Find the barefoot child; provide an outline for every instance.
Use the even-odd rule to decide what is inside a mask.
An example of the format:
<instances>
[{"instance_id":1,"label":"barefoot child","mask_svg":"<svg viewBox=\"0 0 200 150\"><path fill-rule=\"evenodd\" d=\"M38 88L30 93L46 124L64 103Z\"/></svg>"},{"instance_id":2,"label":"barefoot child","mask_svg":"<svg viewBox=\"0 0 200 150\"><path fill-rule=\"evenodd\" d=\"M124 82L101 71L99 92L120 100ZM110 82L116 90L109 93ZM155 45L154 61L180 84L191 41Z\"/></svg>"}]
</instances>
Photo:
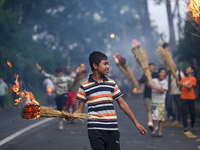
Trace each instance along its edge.
<instances>
[{"instance_id":1,"label":"barefoot child","mask_svg":"<svg viewBox=\"0 0 200 150\"><path fill-rule=\"evenodd\" d=\"M162 124L164 120L165 101L166 94L166 90L168 90L168 83L166 79L165 80L166 75L166 71L165 68L160 68L158 72L158 78L153 79L153 86L152 84L151 88L154 89L152 96L152 112L153 126L154 124L153 129L152 136L155 136L156 134L156 127L158 121L159 130L158 135L160 137L162 137Z\"/></svg>"},{"instance_id":2,"label":"barefoot child","mask_svg":"<svg viewBox=\"0 0 200 150\"><path fill-rule=\"evenodd\" d=\"M89 77L88 81L87 81L80 86L77 96L77 100L79 100L79 104L77 110L73 113L83 113L86 101L88 105L88 114L93 115L91 119L88 119L87 128L88 126L88 134L92 150L120 150L119 135L117 118L113 103L114 101L118 101L119 106L125 113L133 122L138 130L143 134L147 135L147 131L139 124L126 102L123 100L121 91L114 80L108 78L104 75L107 75L109 69L108 60L106 55L98 51L94 51L94 52L90 54L89 60L91 68L93 72ZM70 120L74 119L72 114L67 114L66 119Z\"/></svg>"}]
</instances>

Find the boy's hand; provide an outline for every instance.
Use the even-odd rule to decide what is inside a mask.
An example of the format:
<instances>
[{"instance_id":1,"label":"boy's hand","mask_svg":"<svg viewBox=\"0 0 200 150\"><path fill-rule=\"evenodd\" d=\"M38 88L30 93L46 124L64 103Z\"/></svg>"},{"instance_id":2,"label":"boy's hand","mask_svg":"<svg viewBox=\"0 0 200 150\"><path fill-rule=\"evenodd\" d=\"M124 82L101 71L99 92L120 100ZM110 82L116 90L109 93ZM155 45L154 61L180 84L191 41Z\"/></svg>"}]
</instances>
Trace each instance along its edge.
<instances>
[{"instance_id":1,"label":"boy's hand","mask_svg":"<svg viewBox=\"0 0 200 150\"><path fill-rule=\"evenodd\" d=\"M40 71L42 69L40 65L37 63L35 64L37 69Z\"/></svg>"},{"instance_id":2,"label":"boy's hand","mask_svg":"<svg viewBox=\"0 0 200 150\"><path fill-rule=\"evenodd\" d=\"M138 123L136 124L135 125L138 130L139 130L142 135L146 134L147 137L147 132L145 128L141 125Z\"/></svg>"},{"instance_id":3,"label":"boy's hand","mask_svg":"<svg viewBox=\"0 0 200 150\"><path fill-rule=\"evenodd\" d=\"M150 87L153 89L157 88L156 87L152 85Z\"/></svg>"},{"instance_id":4,"label":"boy's hand","mask_svg":"<svg viewBox=\"0 0 200 150\"><path fill-rule=\"evenodd\" d=\"M179 81L177 81L177 84L180 86L182 86L182 83Z\"/></svg>"},{"instance_id":5,"label":"boy's hand","mask_svg":"<svg viewBox=\"0 0 200 150\"><path fill-rule=\"evenodd\" d=\"M66 120L69 121L73 120L74 119L73 114L69 113L67 113L65 117Z\"/></svg>"}]
</instances>

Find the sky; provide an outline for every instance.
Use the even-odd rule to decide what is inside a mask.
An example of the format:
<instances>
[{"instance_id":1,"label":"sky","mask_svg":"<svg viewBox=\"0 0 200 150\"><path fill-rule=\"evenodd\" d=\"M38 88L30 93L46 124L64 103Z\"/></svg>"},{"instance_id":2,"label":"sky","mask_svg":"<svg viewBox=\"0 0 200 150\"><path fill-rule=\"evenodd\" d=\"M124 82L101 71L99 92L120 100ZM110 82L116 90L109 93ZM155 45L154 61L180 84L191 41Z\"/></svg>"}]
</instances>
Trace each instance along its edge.
<instances>
[{"instance_id":1,"label":"sky","mask_svg":"<svg viewBox=\"0 0 200 150\"><path fill-rule=\"evenodd\" d=\"M165 2L163 2L159 5L155 4L154 0L148 0L148 6L151 22L152 20L152 25L157 26L157 31L160 35L161 33L163 34L166 41L169 41L169 31L168 22L166 6ZM186 3L185 5L184 0L179 0L180 14L182 22L181 26L183 27L184 25L183 23L186 18L186 16L184 12L186 12L187 8L186 7ZM176 14L174 21L174 25L175 31L176 41L178 41L178 24L177 26L178 20L177 16ZM175 5L176 4L176 0L171 0L172 10L173 13Z\"/></svg>"}]
</instances>

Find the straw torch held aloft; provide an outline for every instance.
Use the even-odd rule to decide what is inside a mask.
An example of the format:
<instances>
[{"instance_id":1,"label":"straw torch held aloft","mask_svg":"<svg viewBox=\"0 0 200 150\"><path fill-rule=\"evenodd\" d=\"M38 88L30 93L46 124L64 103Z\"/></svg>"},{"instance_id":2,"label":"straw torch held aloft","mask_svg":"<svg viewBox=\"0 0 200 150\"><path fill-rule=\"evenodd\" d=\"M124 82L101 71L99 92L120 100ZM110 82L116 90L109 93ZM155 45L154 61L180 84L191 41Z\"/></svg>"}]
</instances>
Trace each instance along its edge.
<instances>
[{"instance_id":1,"label":"straw torch held aloft","mask_svg":"<svg viewBox=\"0 0 200 150\"><path fill-rule=\"evenodd\" d=\"M138 40L133 39L132 42L132 50L134 54L136 60L142 69L147 78L150 85L153 85L152 81L152 77L149 69L148 62L148 58L146 50L143 49L140 43L141 42L136 41Z\"/></svg>"},{"instance_id":2,"label":"straw torch held aloft","mask_svg":"<svg viewBox=\"0 0 200 150\"><path fill-rule=\"evenodd\" d=\"M127 61L117 53L113 56L115 59L116 64L123 73L131 80L133 84L136 88L133 90L137 91L134 93L142 93L142 91L136 79L131 70Z\"/></svg>"},{"instance_id":3,"label":"straw torch held aloft","mask_svg":"<svg viewBox=\"0 0 200 150\"><path fill-rule=\"evenodd\" d=\"M168 66L171 71L176 79L178 82L179 80L176 74L176 67L171 55L170 51L169 50L169 45L167 43L166 44L162 38L163 43L163 47L159 46L158 47L156 50L157 55L163 60L165 66Z\"/></svg>"}]
</instances>

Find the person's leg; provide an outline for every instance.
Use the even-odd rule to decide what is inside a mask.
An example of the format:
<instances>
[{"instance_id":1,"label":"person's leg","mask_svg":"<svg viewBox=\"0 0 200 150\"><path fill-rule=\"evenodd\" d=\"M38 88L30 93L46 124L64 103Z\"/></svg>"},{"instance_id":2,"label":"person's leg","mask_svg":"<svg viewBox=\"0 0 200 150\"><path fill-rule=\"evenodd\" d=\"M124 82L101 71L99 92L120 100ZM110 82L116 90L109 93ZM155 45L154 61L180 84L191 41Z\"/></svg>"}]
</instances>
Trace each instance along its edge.
<instances>
[{"instance_id":1,"label":"person's leg","mask_svg":"<svg viewBox=\"0 0 200 150\"><path fill-rule=\"evenodd\" d=\"M153 130L152 116L151 105L151 99L149 98L145 98L144 101L145 111L146 109L148 123L147 124L150 130Z\"/></svg>"},{"instance_id":2,"label":"person's leg","mask_svg":"<svg viewBox=\"0 0 200 150\"><path fill-rule=\"evenodd\" d=\"M4 106L5 96L1 96L1 100L2 104L1 105L2 110L4 110Z\"/></svg>"},{"instance_id":3,"label":"person's leg","mask_svg":"<svg viewBox=\"0 0 200 150\"><path fill-rule=\"evenodd\" d=\"M173 97L171 94L169 99L168 97L167 104L168 115L169 119L168 117L169 120L171 115L172 117L172 122L176 119L175 112L174 114L172 105L173 101Z\"/></svg>"},{"instance_id":4,"label":"person's leg","mask_svg":"<svg viewBox=\"0 0 200 150\"><path fill-rule=\"evenodd\" d=\"M92 150L106 150L105 144L106 145L105 139L103 133L103 131L101 130L89 129L88 131L88 135L90 142L90 144L92 148Z\"/></svg>"},{"instance_id":5,"label":"person's leg","mask_svg":"<svg viewBox=\"0 0 200 150\"><path fill-rule=\"evenodd\" d=\"M118 130L114 131L103 131L104 136L106 140L106 150L120 150L120 144L119 137L120 139L120 134Z\"/></svg>"},{"instance_id":6,"label":"person's leg","mask_svg":"<svg viewBox=\"0 0 200 150\"><path fill-rule=\"evenodd\" d=\"M75 112L76 108L76 104L77 106L76 101L76 92L73 91L72 93L72 97L71 100L72 98L71 102L72 108L72 113Z\"/></svg>"},{"instance_id":7,"label":"person's leg","mask_svg":"<svg viewBox=\"0 0 200 150\"><path fill-rule=\"evenodd\" d=\"M156 131L157 121L158 120L153 120L153 131Z\"/></svg>"},{"instance_id":8,"label":"person's leg","mask_svg":"<svg viewBox=\"0 0 200 150\"><path fill-rule=\"evenodd\" d=\"M56 96L55 100L56 102L57 110L62 111L62 96ZM65 129L64 128L63 125L62 118L59 118L59 124L58 128L61 130Z\"/></svg>"},{"instance_id":9,"label":"person's leg","mask_svg":"<svg viewBox=\"0 0 200 150\"><path fill-rule=\"evenodd\" d=\"M2 110L4 106L3 105L3 96L0 96L0 106Z\"/></svg>"},{"instance_id":10,"label":"person's leg","mask_svg":"<svg viewBox=\"0 0 200 150\"><path fill-rule=\"evenodd\" d=\"M188 127L187 120L187 100L181 100L182 114L182 120L184 128L187 128Z\"/></svg>"},{"instance_id":11,"label":"person's leg","mask_svg":"<svg viewBox=\"0 0 200 150\"><path fill-rule=\"evenodd\" d=\"M177 116L178 122L181 122L182 115L181 106L181 102L180 95L174 95L174 100L177 106Z\"/></svg>"},{"instance_id":12,"label":"person's leg","mask_svg":"<svg viewBox=\"0 0 200 150\"><path fill-rule=\"evenodd\" d=\"M195 124L195 100L188 100L189 103L188 103L190 115L191 115L191 127L193 128Z\"/></svg>"},{"instance_id":13,"label":"person's leg","mask_svg":"<svg viewBox=\"0 0 200 150\"><path fill-rule=\"evenodd\" d=\"M162 132L162 126L163 122L161 121L159 121L158 125L159 123L159 132Z\"/></svg>"}]
</instances>

